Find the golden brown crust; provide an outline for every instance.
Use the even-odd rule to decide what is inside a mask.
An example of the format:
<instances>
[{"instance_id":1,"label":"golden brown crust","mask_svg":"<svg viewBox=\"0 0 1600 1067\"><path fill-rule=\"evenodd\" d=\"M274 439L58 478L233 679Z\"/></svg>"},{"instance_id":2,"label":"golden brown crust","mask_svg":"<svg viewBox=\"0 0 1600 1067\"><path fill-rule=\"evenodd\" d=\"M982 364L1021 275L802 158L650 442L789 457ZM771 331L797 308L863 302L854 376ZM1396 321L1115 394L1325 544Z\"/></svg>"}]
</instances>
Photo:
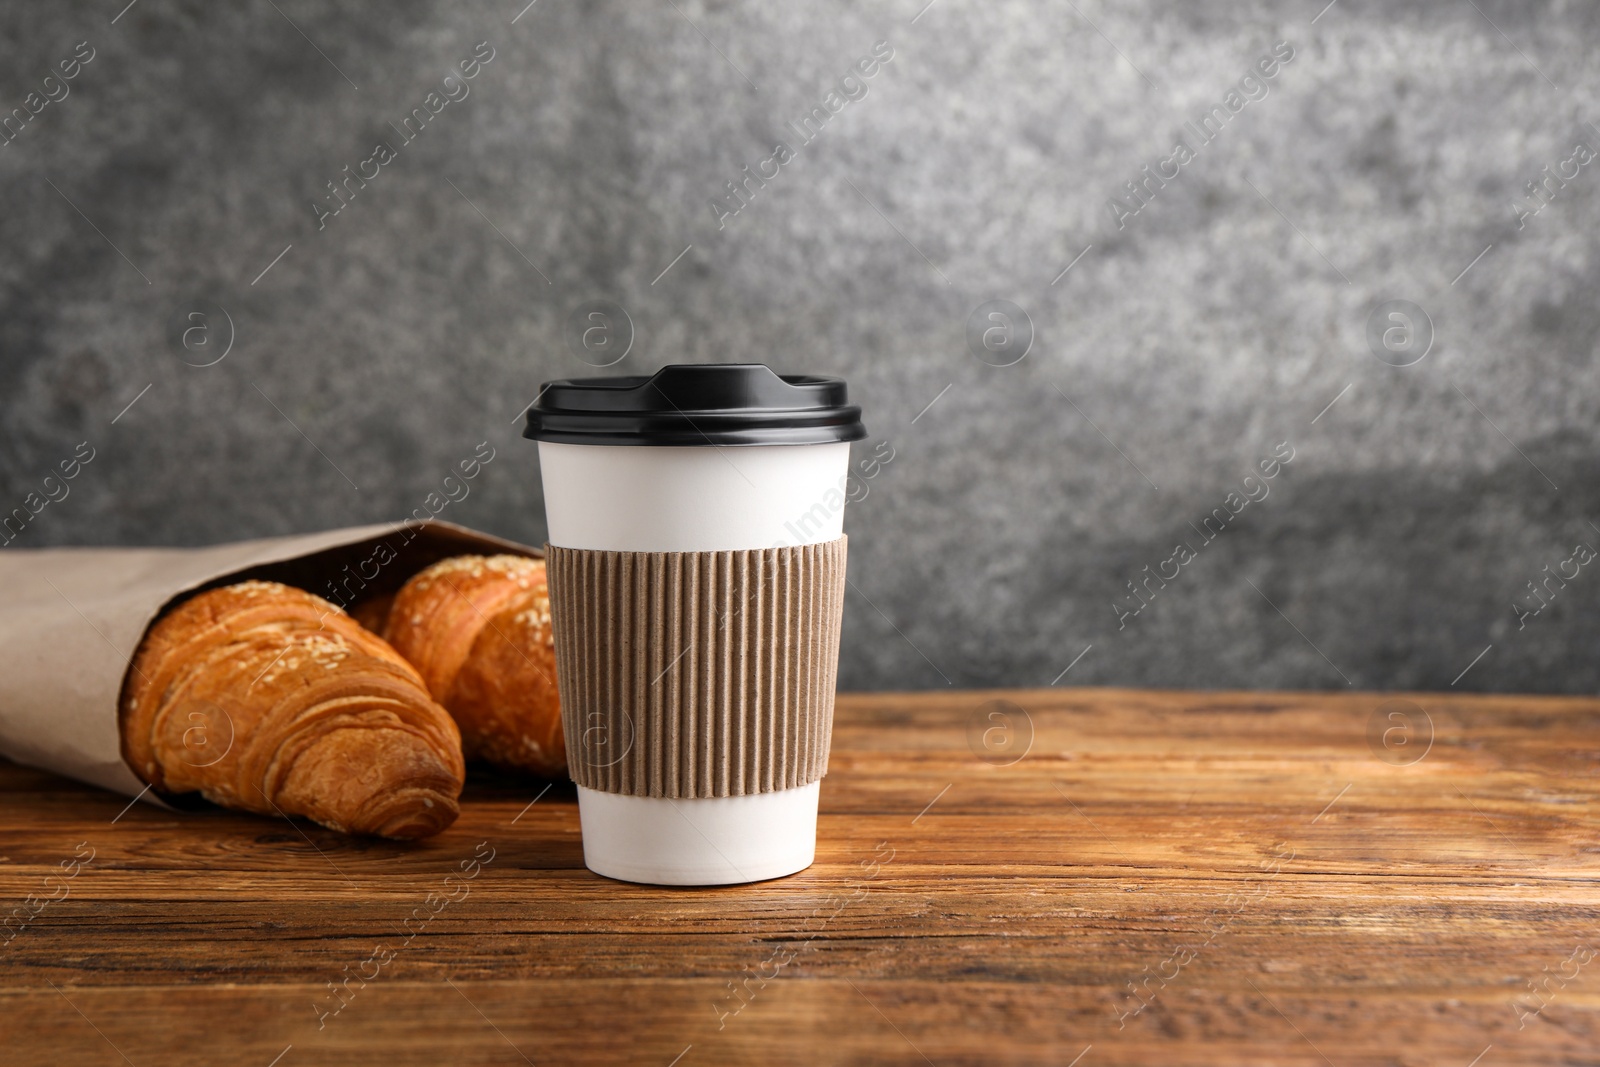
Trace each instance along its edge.
<instances>
[{"instance_id":1,"label":"golden brown crust","mask_svg":"<svg viewBox=\"0 0 1600 1067\"><path fill-rule=\"evenodd\" d=\"M396 595L385 633L398 651L417 667L430 691L456 718L466 754L500 765L554 776L565 772L566 763L544 561L516 556L454 556L416 574Z\"/></svg>"},{"instance_id":2,"label":"golden brown crust","mask_svg":"<svg viewBox=\"0 0 1600 1067\"><path fill-rule=\"evenodd\" d=\"M156 622L141 644L122 697L121 722L125 760L144 780L169 793L197 792L225 806L271 814L303 815L335 829L395 837L426 837L455 821L464 773L458 732L445 710L429 698L417 672L380 638L319 597L275 583L247 582L201 593Z\"/></svg>"}]
</instances>

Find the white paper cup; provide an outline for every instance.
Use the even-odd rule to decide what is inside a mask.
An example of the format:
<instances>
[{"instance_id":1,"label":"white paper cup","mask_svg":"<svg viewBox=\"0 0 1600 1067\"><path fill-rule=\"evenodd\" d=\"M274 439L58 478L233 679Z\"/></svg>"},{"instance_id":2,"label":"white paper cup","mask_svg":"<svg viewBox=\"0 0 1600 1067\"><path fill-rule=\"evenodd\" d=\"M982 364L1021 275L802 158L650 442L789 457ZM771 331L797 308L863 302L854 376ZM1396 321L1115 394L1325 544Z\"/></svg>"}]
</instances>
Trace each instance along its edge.
<instances>
[{"instance_id":1,"label":"white paper cup","mask_svg":"<svg viewBox=\"0 0 1600 1067\"><path fill-rule=\"evenodd\" d=\"M613 379L551 384L530 413L527 435L538 440L551 547L612 552L724 552L821 544L841 538L850 441L864 436L858 409L844 404L844 383L814 378L782 379L761 364L666 367L652 379ZM633 882L676 885L713 885L758 881L798 872L814 861L819 781L770 791L711 797L643 796L589 789L580 782L578 791L586 866L598 874ZM581 722L567 722L569 760L577 778L581 760L616 760L617 737L595 750ZM606 411L614 399L622 415Z\"/></svg>"},{"instance_id":2,"label":"white paper cup","mask_svg":"<svg viewBox=\"0 0 1600 1067\"><path fill-rule=\"evenodd\" d=\"M538 443L550 543L564 547L615 551L690 552L756 549L828 542L842 536L845 480L849 469L849 443L731 447L581 445L542 442Z\"/></svg>"}]
</instances>

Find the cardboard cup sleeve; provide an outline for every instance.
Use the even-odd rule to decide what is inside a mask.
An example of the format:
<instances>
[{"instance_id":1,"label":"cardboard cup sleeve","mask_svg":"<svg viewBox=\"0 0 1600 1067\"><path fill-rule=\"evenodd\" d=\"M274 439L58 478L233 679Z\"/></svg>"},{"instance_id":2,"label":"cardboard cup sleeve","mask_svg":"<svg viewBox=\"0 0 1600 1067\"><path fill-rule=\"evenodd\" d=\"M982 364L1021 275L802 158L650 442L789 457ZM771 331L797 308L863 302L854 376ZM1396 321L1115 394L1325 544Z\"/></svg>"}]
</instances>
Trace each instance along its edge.
<instances>
[{"instance_id":1,"label":"cardboard cup sleeve","mask_svg":"<svg viewBox=\"0 0 1600 1067\"><path fill-rule=\"evenodd\" d=\"M700 552L636 552L545 547L569 769L578 785L617 795L708 799L794 789L818 781L827 770L844 595L847 537L789 548Z\"/></svg>"}]
</instances>

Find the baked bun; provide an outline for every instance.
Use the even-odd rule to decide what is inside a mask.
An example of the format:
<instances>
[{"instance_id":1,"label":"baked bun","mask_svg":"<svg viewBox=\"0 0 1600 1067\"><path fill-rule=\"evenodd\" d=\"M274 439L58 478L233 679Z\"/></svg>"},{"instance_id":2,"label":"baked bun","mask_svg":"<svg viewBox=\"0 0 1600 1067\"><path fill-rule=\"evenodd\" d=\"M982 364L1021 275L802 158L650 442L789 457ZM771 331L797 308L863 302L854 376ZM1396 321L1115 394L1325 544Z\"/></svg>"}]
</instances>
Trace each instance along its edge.
<instances>
[{"instance_id":1,"label":"baked bun","mask_svg":"<svg viewBox=\"0 0 1600 1067\"><path fill-rule=\"evenodd\" d=\"M544 560L509 555L479 556L450 557L414 575L399 591L390 610L385 634L396 650L417 668L428 690L456 719L467 758L481 758L493 764L552 776L565 773L566 762Z\"/></svg>"},{"instance_id":2,"label":"baked bun","mask_svg":"<svg viewBox=\"0 0 1600 1067\"><path fill-rule=\"evenodd\" d=\"M123 689L120 713L123 754L130 767L156 789L173 794L196 792L222 806L267 814L300 815L339 831L413 839L437 833L456 820L464 773L459 733L447 712L431 699L417 672L385 642L321 597L276 583L251 581L199 593L158 620L142 641Z\"/></svg>"}]
</instances>

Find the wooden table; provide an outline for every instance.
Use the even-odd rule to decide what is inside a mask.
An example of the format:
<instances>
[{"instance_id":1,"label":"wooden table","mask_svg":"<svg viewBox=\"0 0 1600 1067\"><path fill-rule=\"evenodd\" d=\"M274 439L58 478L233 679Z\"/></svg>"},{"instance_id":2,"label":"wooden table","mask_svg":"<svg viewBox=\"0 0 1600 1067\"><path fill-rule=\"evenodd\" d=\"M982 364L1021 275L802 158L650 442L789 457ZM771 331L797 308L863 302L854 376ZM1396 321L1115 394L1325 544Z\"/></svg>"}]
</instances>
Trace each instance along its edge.
<instances>
[{"instance_id":1,"label":"wooden table","mask_svg":"<svg viewBox=\"0 0 1600 1067\"><path fill-rule=\"evenodd\" d=\"M475 776L455 827L420 846L350 839L318 827L220 812L172 814L14 765L0 767L0 917L27 895L59 896L0 947L0 1062L22 1064L246 1065L367 1064L980 1064L1507 1064L1600 1063L1600 700L1551 698L1225 693L1058 690L842 696L814 867L787 880L715 890L648 889L604 880L583 869L574 793L504 777Z\"/></svg>"}]
</instances>

